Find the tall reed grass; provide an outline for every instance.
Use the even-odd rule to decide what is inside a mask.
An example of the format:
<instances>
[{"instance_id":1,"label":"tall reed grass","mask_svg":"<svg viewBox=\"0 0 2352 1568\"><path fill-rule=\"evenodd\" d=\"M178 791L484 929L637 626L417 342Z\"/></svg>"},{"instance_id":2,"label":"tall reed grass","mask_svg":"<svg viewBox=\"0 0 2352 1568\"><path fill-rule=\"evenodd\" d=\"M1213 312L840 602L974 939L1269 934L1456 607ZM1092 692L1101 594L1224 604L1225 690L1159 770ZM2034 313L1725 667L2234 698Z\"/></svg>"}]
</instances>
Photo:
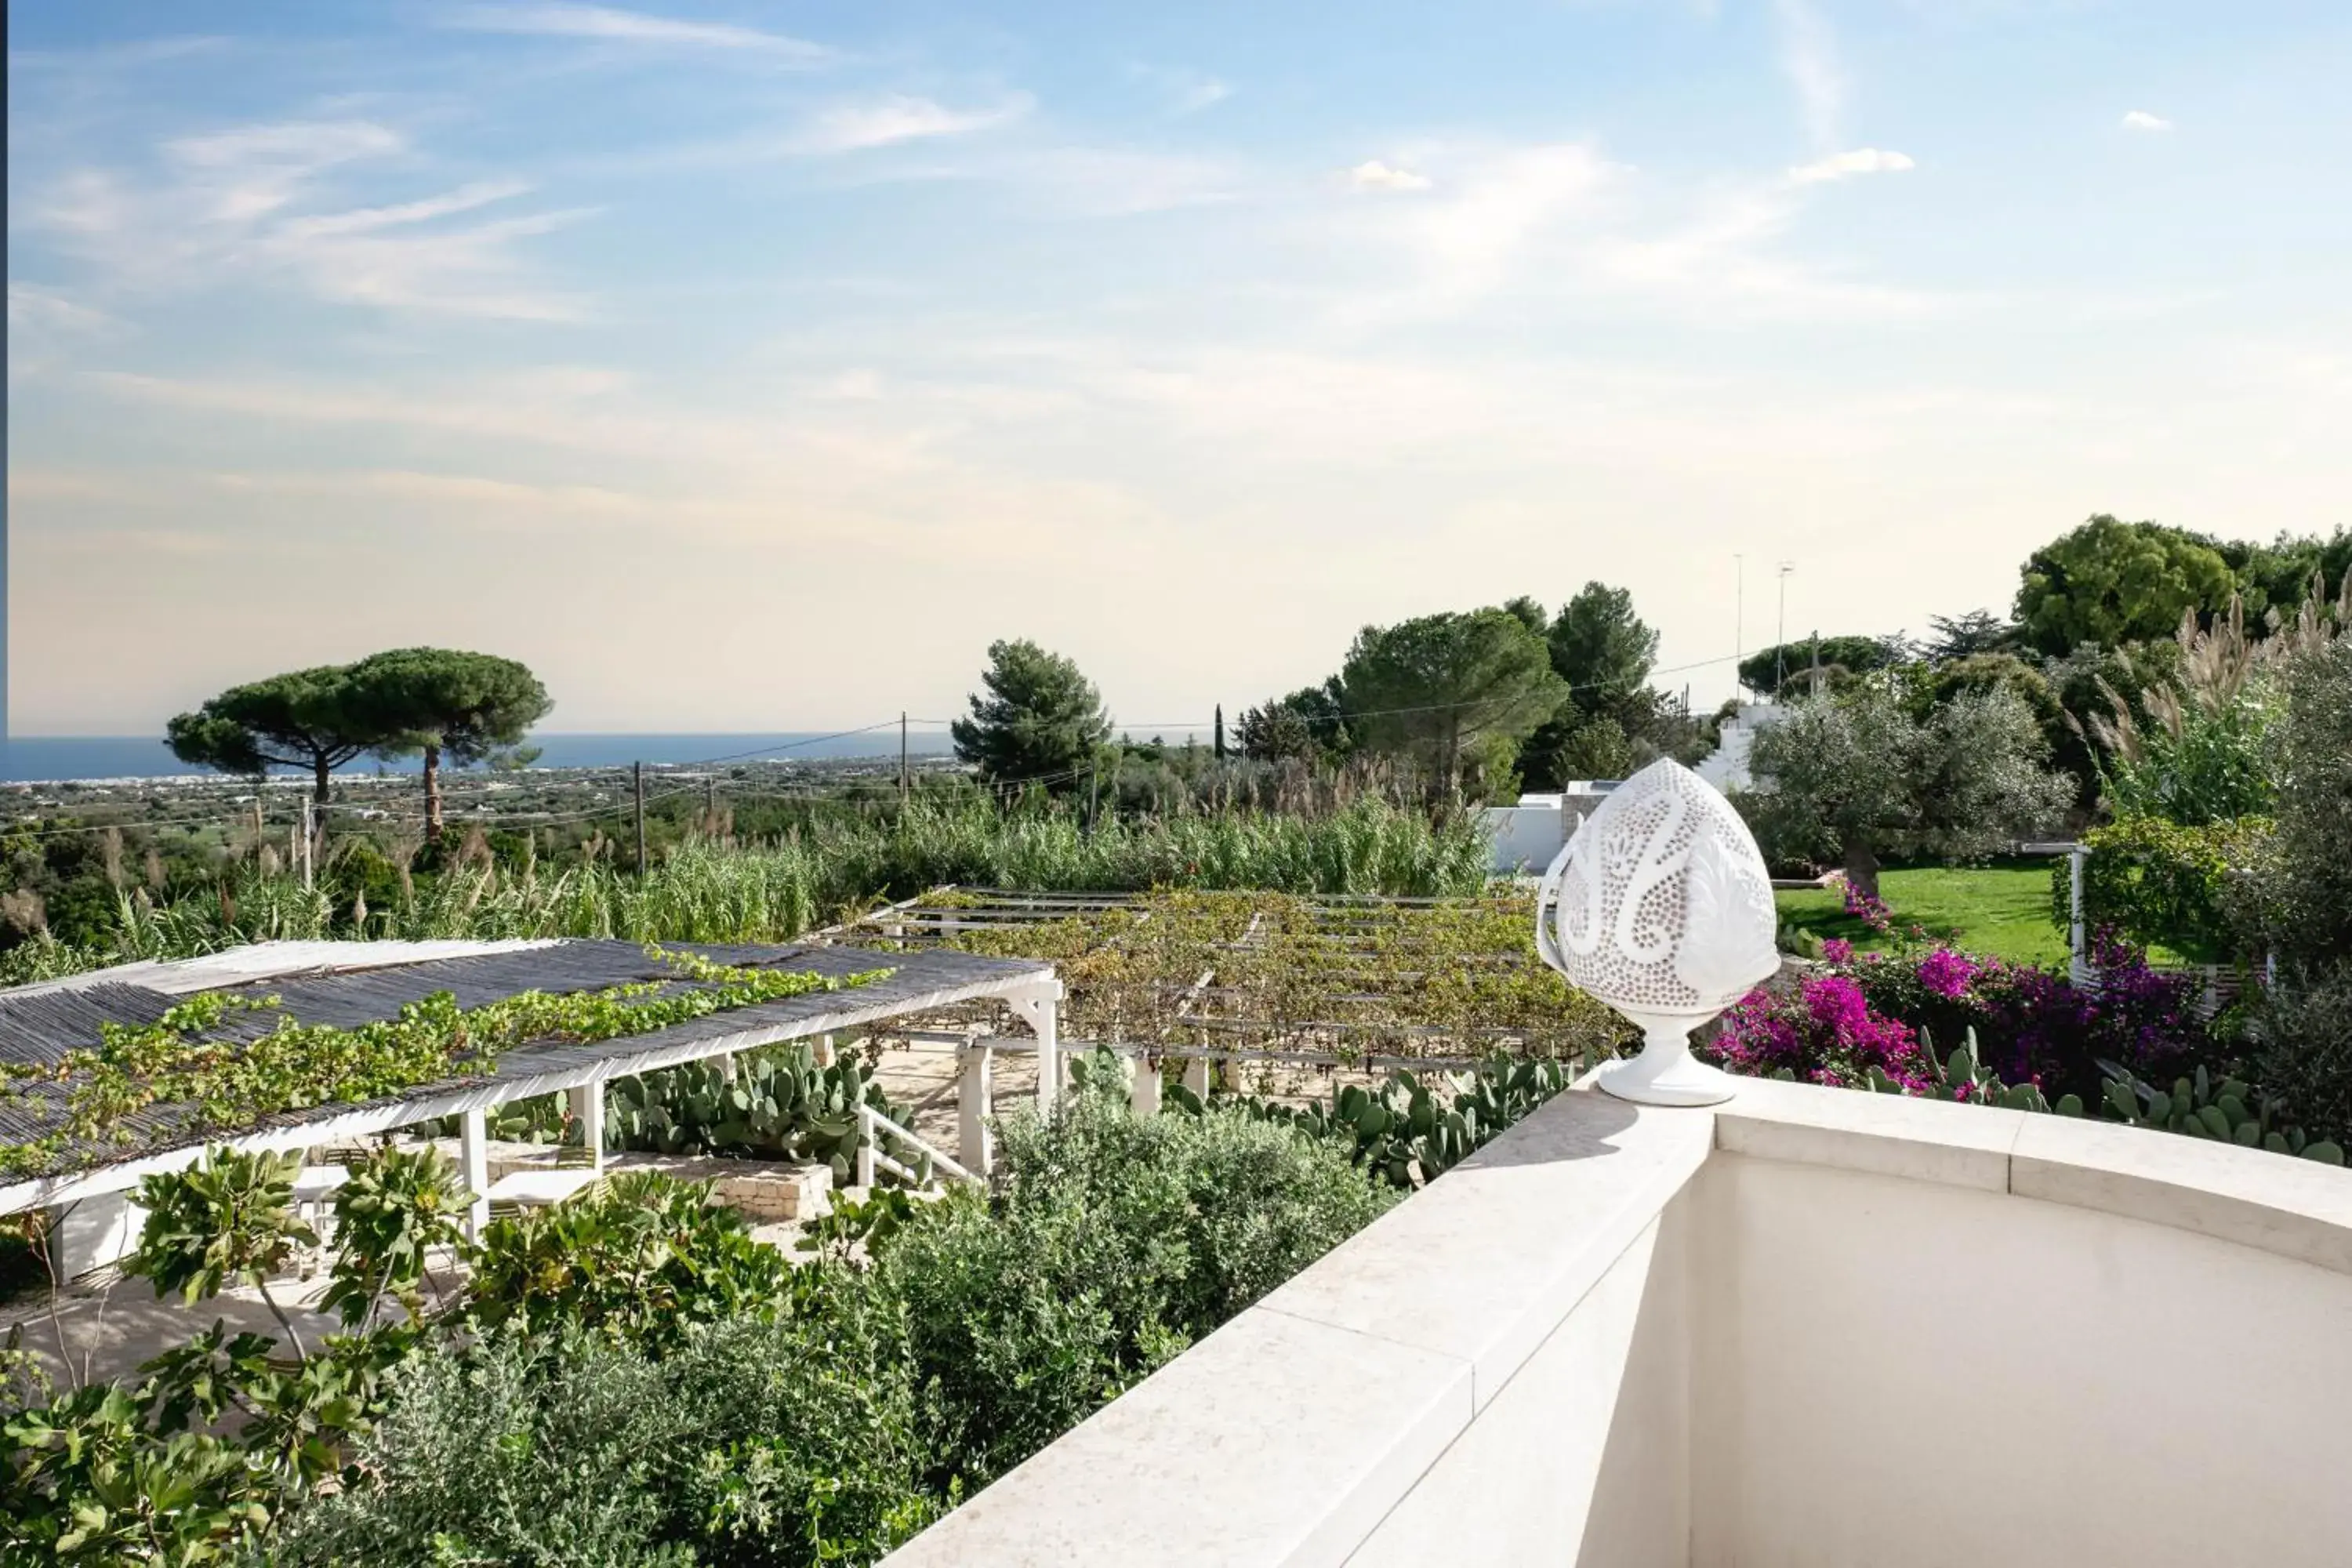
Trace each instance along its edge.
<instances>
[{"instance_id":1,"label":"tall reed grass","mask_svg":"<svg viewBox=\"0 0 2352 1568\"><path fill-rule=\"evenodd\" d=\"M18 984L126 960L182 958L260 940L581 937L689 942L773 942L946 882L1035 890L1142 889L1157 887L1424 896L1475 894L1486 881L1488 847L1474 816L1432 817L1371 799L1325 815L1186 814L1162 818L1106 819L1092 829L1066 812L1003 811L986 802L917 803L900 818L843 816L816 821L776 841L742 844L698 837L670 848L641 879L614 851L559 862L500 865L486 854L430 875L402 875L399 892L372 904L333 853L317 887L246 864L206 889L156 901L142 888L121 892L113 929L93 945L32 941L0 956L0 984Z\"/></svg>"}]
</instances>

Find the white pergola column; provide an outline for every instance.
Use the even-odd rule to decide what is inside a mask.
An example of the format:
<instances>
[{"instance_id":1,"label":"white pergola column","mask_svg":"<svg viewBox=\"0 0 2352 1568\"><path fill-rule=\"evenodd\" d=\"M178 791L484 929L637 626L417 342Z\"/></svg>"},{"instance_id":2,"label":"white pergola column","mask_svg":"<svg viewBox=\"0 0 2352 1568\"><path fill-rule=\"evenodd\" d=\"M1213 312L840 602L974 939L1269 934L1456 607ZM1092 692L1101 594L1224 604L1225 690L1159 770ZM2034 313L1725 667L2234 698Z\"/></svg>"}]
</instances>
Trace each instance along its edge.
<instances>
[{"instance_id":1,"label":"white pergola column","mask_svg":"<svg viewBox=\"0 0 2352 1568\"><path fill-rule=\"evenodd\" d=\"M1160 1110L1162 1083L1160 1067L1156 1059L1147 1055L1138 1055L1133 1061L1130 1092L1131 1110L1138 1118L1150 1118L1158 1115Z\"/></svg>"},{"instance_id":2,"label":"white pergola column","mask_svg":"<svg viewBox=\"0 0 2352 1568\"><path fill-rule=\"evenodd\" d=\"M1041 1117L1051 1116L1063 1086L1063 1063L1058 1037L1058 1004L1064 993L1060 980L1048 974L1034 990L1007 996L1008 1004L1026 1020L1036 1037L1038 1070L1036 1087L1037 1107Z\"/></svg>"},{"instance_id":3,"label":"white pergola column","mask_svg":"<svg viewBox=\"0 0 2352 1568\"><path fill-rule=\"evenodd\" d=\"M959 1162L975 1175L986 1178L992 1171L992 1138L988 1123L992 1105L992 1049L975 1041L961 1050L959 1086Z\"/></svg>"},{"instance_id":4,"label":"white pergola column","mask_svg":"<svg viewBox=\"0 0 2352 1568\"><path fill-rule=\"evenodd\" d=\"M591 1168L601 1173L604 1164L605 1100L603 1083L598 1082L573 1088L567 1091L571 1114L582 1131L583 1142L591 1156Z\"/></svg>"},{"instance_id":5,"label":"white pergola column","mask_svg":"<svg viewBox=\"0 0 2352 1568\"><path fill-rule=\"evenodd\" d=\"M819 1068L829 1068L835 1064L836 1058L834 1035L827 1033L815 1036L813 1047L813 1060Z\"/></svg>"},{"instance_id":6,"label":"white pergola column","mask_svg":"<svg viewBox=\"0 0 2352 1568\"><path fill-rule=\"evenodd\" d=\"M468 1239L478 1243L489 1220L486 1114L478 1108L464 1111L461 1120L461 1177L471 1199L466 1226Z\"/></svg>"},{"instance_id":7,"label":"white pergola column","mask_svg":"<svg viewBox=\"0 0 2352 1568\"><path fill-rule=\"evenodd\" d=\"M1205 1057L1196 1056L1187 1060L1183 1075L1183 1082L1188 1090L1205 1103L1210 1094L1210 1060Z\"/></svg>"}]
</instances>

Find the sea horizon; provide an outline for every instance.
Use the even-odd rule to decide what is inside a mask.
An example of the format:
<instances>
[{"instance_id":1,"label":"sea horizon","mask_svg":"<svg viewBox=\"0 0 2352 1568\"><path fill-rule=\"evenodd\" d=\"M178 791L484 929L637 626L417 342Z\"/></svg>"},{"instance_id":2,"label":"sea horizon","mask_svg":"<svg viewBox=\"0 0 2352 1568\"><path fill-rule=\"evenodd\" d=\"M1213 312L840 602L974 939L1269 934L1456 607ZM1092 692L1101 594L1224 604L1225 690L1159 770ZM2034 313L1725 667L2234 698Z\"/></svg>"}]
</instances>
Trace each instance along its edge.
<instances>
[{"instance_id":1,"label":"sea horizon","mask_svg":"<svg viewBox=\"0 0 2352 1568\"><path fill-rule=\"evenodd\" d=\"M541 752L531 766L545 769L625 766L636 762L663 766L762 761L835 761L895 757L899 750L899 731L892 728L847 735L821 731L679 732L661 733L599 732L536 734L528 742ZM51 784L219 776L215 771L179 761L158 736L8 736L0 753L0 784ZM362 757L336 770L338 776L412 775L421 771L421 760L413 757L384 761ZM909 757L940 757L949 751L945 737L935 732L908 736ZM299 777L302 770L273 769L273 773Z\"/></svg>"}]
</instances>

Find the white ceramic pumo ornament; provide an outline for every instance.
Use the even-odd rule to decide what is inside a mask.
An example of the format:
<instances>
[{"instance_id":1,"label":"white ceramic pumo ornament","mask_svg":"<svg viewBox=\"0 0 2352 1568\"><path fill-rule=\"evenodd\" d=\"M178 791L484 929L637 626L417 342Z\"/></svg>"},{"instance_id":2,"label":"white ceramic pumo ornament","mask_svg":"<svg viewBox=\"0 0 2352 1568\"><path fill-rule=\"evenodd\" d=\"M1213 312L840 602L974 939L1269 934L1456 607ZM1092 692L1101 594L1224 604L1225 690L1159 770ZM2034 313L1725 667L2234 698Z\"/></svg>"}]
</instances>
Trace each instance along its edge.
<instances>
[{"instance_id":1,"label":"white ceramic pumo ornament","mask_svg":"<svg viewBox=\"0 0 2352 1568\"><path fill-rule=\"evenodd\" d=\"M1541 957L1574 984L1621 1012L1644 1030L1645 1045L1639 1056L1605 1064L1595 1075L1601 1089L1639 1103L1682 1106L1714 1104L1732 1096L1735 1080L1690 1056L1688 1035L1778 970L1776 912L1767 867L1746 824L1720 792L1671 759L1661 759L1618 786L1573 834L1538 888L1536 938Z\"/></svg>"}]
</instances>

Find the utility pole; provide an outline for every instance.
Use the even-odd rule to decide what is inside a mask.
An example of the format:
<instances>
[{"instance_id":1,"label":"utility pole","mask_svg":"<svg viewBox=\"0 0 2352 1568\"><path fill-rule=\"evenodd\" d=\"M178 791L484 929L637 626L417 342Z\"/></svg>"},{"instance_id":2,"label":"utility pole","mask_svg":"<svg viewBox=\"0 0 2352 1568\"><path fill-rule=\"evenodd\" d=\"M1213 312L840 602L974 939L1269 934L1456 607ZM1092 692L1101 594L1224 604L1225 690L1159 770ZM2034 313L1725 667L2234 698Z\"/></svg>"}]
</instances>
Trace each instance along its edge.
<instances>
[{"instance_id":1,"label":"utility pole","mask_svg":"<svg viewBox=\"0 0 2352 1568\"><path fill-rule=\"evenodd\" d=\"M1215 706L1213 723L1214 759L1221 763L1226 760L1225 732L1221 702Z\"/></svg>"},{"instance_id":2,"label":"utility pole","mask_svg":"<svg viewBox=\"0 0 2352 1568\"><path fill-rule=\"evenodd\" d=\"M635 816L637 873L641 879L647 872L647 861L643 763L641 760L634 763Z\"/></svg>"},{"instance_id":3,"label":"utility pole","mask_svg":"<svg viewBox=\"0 0 2352 1568\"><path fill-rule=\"evenodd\" d=\"M1819 634L1817 629L1812 633L1811 693L1815 698L1820 697L1822 687L1822 673Z\"/></svg>"},{"instance_id":4,"label":"utility pole","mask_svg":"<svg viewBox=\"0 0 2352 1568\"><path fill-rule=\"evenodd\" d=\"M1735 553L1736 589L1735 594L1735 685L1737 690L1745 685L1738 673L1738 664L1744 657L1744 553Z\"/></svg>"},{"instance_id":5,"label":"utility pole","mask_svg":"<svg viewBox=\"0 0 2352 1568\"><path fill-rule=\"evenodd\" d=\"M706 832L715 837L717 831L717 779L715 773L706 779Z\"/></svg>"},{"instance_id":6,"label":"utility pole","mask_svg":"<svg viewBox=\"0 0 2352 1568\"><path fill-rule=\"evenodd\" d=\"M306 890L312 889L313 883L314 805L307 795L302 798L300 820L301 846L301 870L303 886Z\"/></svg>"},{"instance_id":7,"label":"utility pole","mask_svg":"<svg viewBox=\"0 0 2352 1568\"><path fill-rule=\"evenodd\" d=\"M908 721L906 713L902 710L900 721L899 782L902 819L909 803L910 785L908 747Z\"/></svg>"},{"instance_id":8,"label":"utility pole","mask_svg":"<svg viewBox=\"0 0 2352 1568\"><path fill-rule=\"evenodd\" d=\"M1779 582L1779 607L1776 632L1775 684L1773 698L1778 700L1780 687L1785 683L1785 660L1786 646L1785 626L1786 583L1795 569L1793 562L1782 561L1776 566Z\"/></svg>"},{"instance_id":9,"label":"utility pole","mask_svg":"<svg viewBox=\"0 0 2352 1568\"><path fill-rule=\"evenodd\" d=\"M264 840L265 827L261 791L262 785L257 782L257 791L253 803L253 827L257 869L258 868Z\"/></svg>"}]
</instances>

